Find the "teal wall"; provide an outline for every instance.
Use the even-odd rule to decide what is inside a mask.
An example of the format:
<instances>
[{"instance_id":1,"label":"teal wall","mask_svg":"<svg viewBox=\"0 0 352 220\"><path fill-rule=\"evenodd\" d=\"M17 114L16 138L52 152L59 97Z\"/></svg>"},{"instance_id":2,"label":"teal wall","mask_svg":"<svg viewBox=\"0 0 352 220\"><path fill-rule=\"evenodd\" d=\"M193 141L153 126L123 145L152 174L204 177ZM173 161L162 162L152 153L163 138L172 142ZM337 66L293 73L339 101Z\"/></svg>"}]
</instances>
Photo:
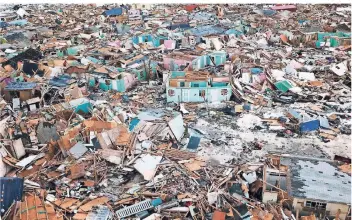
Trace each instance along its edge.
<instances>
[{"instance_id":1,"label":"teal wall","mask_svg":"<svg viewBox=\"0 0 352 220\"><path fill-rule=\"evenodd\" d=\"M110 85L107 85L105 81L105 79L100 79L99 82L99 88L103 90L104 91L114 90L120 92L125 92L126 90L125 83L124 79L119 79L115 80L111 79L108 81L110 81Z\"/></svg>"},{"instance_id":2,"label":"teal wall","mask_svg":"<svg viewBox=\"0 0 352 220\"><path fill-rule=\"evenodd\" d=\"M212 87L222 87L227 86L227 83L221 82L213 82L212 85Z\"/></svg>"},{"instance_id":3,"label":"teal wall","mask_svg":"<svg viewBox=\"0 0 352 220\"><path fill-rule=\"evenodd\" d=\"M196 82L191 82L190 85L190 87L207 87L207 82L205 81L194 81Z\"/></svg>"},{"instance_id":4,"label":"teal wall","mask_svg":"<svg viewBox=\"0 0 352 220\"><path fill-rule=\"evenodd\" d=\"M327 32L321 32L317 34L318 41L317 39L316 43L316 47L320 48L320 43L325 42L324 36L325 37L333 37L346 38L351 37L351 33L335 32L337 33ZM327 41L330 42L330 47L338 47L339 45L339 41L337 40L339 39L331 38Z\"/></svg>"},{"instance_id":5,"label":"teal wall","mask_svg":"<svg viewBox=\"0 0 352 220\"><path fill-rule=\"evenodd\" d=\"M92 106L89 102L87 103L86 103L79 105L75 108L75 112L78 113L78 112L89 113L92 108Z\"/></svg>"},{"instance_id":6,"label":"teal wall","mask_svg":"<svg viewBox=\"0 0 352 220\"><path fill-rule=\"evenodd\" d=\"M145 81L147 79L147 75L145 70L143 66L142 68L138 69L134 69L130 70L131 72L135 74L137 79L140 81ZM156 74L156 68L157 64L153 63L149 64L151 65L151 70L153 74Z\"/></svg>"},{"instance_id":7,"label":"teal wall","mask_svg":"<svg viewBox=\"0 0 352 220\"><path fill-rule=\"evenodd\" d=\"M171 78L181 77L185 76L185 71L171 71Z\"/></svg>"}]
</instances>

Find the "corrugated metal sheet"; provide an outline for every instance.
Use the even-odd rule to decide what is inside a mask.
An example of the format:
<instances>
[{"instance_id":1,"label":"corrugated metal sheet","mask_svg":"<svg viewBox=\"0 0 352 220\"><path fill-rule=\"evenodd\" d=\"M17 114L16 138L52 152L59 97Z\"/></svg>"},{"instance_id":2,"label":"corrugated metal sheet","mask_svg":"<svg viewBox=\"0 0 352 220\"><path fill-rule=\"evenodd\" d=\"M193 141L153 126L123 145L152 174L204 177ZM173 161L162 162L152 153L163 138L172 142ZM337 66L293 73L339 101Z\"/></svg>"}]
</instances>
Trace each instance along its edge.
<instances>
[{"instance_id":1,"label":"corrugated metal sheet","mask_svg":"<svg viewBox=\"0 0 352 220\"><path fill-rule=\"evenodd\" d=\"M86 218L86 220L105 220L112 219L112 214L108 208L107 206L97 206L97 210L96 210L89 212Z\"/></svg>"},{"instance_id":2,"label":"corrugated metal sheet","mask_svg":"<svg viewBox=\"0 0 352 220\"><path fill-rule=\"evenodd\" d=\"M0 209L5 211L1 212L1 216L4 214L14 201L19 201L22 199L23 191L23 186L24 182L23 178L13 177L1 177L0 180Z\"/></svg>"},{"instance_id":3,"label":"corrugated metal sheet","mask_svg":"<svg viewBox=\"0 0 352 220\"><path fill-rule=\"evenodd\" d=\"M10 91L16 91L25 90L29 90L33 89L37 85L36 83L26 82L12 82L6 86L5 89L5 90Z\"/></svg>"}]
</instances>

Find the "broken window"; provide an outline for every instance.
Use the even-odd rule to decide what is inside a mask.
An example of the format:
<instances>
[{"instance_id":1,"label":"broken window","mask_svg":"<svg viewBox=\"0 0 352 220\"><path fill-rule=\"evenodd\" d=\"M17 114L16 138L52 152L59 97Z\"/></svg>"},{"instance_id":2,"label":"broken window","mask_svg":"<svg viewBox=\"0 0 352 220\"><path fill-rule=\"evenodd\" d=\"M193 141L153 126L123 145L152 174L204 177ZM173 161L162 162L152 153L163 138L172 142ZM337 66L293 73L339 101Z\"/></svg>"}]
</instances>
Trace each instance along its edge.
<instances>
[{"instance_id":1,"label":"broken window","mask_svg":"<svg viewBox=\"0 0 352 220\"><path fill-rule=\"evenodd\" d=\"M199 90L199 96L201 97L205 97L205 90Z\"/></svg>"},{"instance_id":2,"label":"broken window","mask_svg":"<svg viewBox=\"0 0 352 220\"><path fill-rule=\"evenodd\" d=\"M229 94L228 93L227 89L222 89L221 91L221 95L225 96L225 95Z\"/></svg>"},{"instance_id":3,"label":"broken window","mask_svg":"<svg viewBox=\"0 0 352 220\"><path fill-rule=\"evenodd\" d=\"M171 89L169 90L168 91L168 95L170 96L174 96L175 95L175 91Z\"/></svg>"},{"instance_id":4,"label":"broken window","mask_svg":"<svg viewBox=\"0 0 352 220\"><path fill-rule=\"evenodd\" d=\"M307 207L319 209L326 209L326 205L327 205L326 203L316 202L307 200L305 203L306 208Z\"/></svg>"},{"instance_id":5,"label":"broken window","mask_svg":"<svg viewBox=\"0 0 352 220\"><path fill-rule=\"evenodd\" d=\"M216 65L215 60L215 58L211 56L210 55L210 59L213 64Z\"/></svg>"}]
</instances>

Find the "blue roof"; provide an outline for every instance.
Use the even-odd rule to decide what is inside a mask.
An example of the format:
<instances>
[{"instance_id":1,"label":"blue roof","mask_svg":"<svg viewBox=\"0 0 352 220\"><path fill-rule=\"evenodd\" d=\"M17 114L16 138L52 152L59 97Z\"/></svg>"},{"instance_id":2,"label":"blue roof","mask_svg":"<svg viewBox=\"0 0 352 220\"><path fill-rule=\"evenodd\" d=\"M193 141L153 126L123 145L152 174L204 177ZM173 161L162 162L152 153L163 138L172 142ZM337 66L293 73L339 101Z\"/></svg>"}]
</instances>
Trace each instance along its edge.
<instances>
[{"instance_id":1,"label":"blue roof","mask_svg":"<svg viewBox=\"0 0 352 220\"><path fill-rule=\"evenodd\" d=\"M122 8L115 8L108 10L103 13L104 15L108 16L121 15L122 13Z\"/></svg>"},{"instance_id":2,"label":"blue roof","mask_svg":"<svg viewBox=\"0 0 352 220\"><path fill-rule=\"evenodd\" d=\"M16 91L25 90L29 90L33 89L37 85L36 83L28 82L12 82L6 86L5 89L5 90L10 91Z\"/></svg>"},{"instance_id":3,"label":"blue roof","mask_svg":"<svg viewBox=\"0 0 352 220\"><path fill-rule=\"evenodd\" d=\"M223 34L226 30L223 28L219 26L215 25L208 25L204 26L200 26L189 30L187 31L191 33L190 34L197 36L204 36L208 35Z\"/></svg>"}]
</instances>

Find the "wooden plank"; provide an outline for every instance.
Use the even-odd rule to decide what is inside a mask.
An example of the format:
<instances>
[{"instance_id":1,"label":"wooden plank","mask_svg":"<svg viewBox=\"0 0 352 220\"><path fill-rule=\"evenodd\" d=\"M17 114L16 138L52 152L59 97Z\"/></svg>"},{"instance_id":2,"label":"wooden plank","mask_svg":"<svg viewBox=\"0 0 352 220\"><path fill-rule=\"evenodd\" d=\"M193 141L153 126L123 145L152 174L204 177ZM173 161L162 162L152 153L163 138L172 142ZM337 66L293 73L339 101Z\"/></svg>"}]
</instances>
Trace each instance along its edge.
<instances>
[{"instance_id":1,"label":"wooden plank","mask_svg":"<svg viewBox=\"0 0 352 220\"><path fill-rule=\"evenodd\" d=\"M91 210L93 206L101 205L109 201L109 198L107 197L101 197L90 201L87 203L79 207L79 211L87 212Z\"/></svg>"}]
</instances>

